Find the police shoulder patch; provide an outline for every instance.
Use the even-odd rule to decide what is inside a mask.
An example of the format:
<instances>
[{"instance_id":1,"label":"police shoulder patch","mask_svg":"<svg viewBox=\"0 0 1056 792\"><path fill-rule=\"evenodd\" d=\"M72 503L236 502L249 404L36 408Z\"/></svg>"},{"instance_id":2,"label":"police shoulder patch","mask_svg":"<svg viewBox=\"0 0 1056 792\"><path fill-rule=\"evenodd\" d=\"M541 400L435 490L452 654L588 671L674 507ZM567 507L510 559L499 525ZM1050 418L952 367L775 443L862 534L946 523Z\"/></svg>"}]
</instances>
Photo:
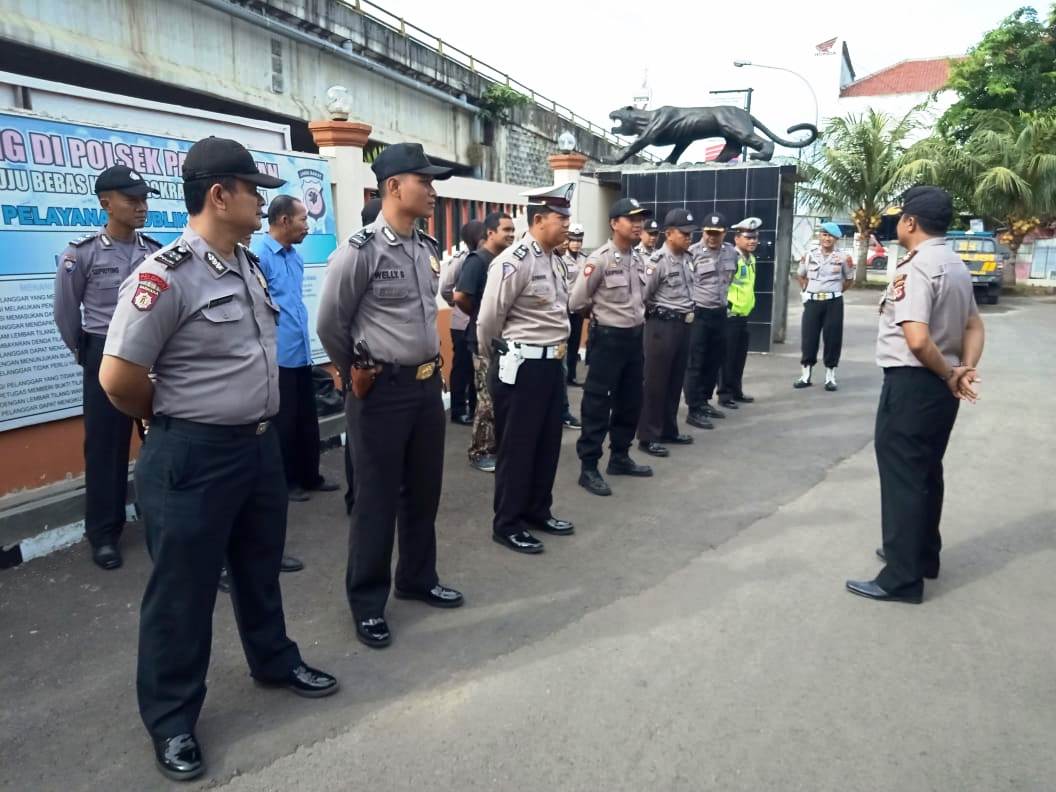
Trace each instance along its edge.
<instances>
[{"instance_id":1,"label":"police shoulder patch","mask_svg":"<svg viewBox=\"0 0 1056 792\"><path fill-rule=\"evenodd\" d=\"M519 260L523 260L527 256L529 249L525 244L521 243L514 249L512 253L513 257Z\"/></svg>"},{"instance_id":2,"label":"police shoulder patch","mask_svg":"<svg viewBox=\"0 0 1056 792\"><path fill-rule=\"evenodd\" d=\"M180 243L172 247L161 251L154 255L155 260L159 261L168 269L175 269L191 257L191 249L184 244Z\"/></svg>"},{"instance_id":3,"label":"police shoulder patch","mask_svg":"<svg viewBox=\"0 0 1056 792\"><path fill-rule=\"evenodd\" d=\"M90 233L81 236L75 239L70 241L69 244L74 247L78 247L88 242L95 238L99 234L95 233Z\"/></svg>"},{"instance_id":4,"label":"police shoulder patch","mask_svg":"<svg viewBox=\"0 0 1056 792\"><path fill-rule=\"evenodd\" d=\"M364 246L374 235L374 231L371 227L366 227L361 229L351 236L348 241L354 247L359 248Z\"/></svg>"}]
</instances>

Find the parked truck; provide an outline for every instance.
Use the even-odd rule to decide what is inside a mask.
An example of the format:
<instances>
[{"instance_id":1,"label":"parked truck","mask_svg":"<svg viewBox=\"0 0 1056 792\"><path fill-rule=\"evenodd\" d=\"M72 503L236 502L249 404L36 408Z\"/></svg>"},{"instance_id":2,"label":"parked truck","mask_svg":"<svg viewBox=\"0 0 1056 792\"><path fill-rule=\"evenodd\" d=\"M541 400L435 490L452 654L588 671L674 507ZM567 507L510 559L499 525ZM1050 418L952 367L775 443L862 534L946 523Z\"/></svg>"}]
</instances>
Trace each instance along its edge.
<instances>
[{"instance_id":1,"label":"parked truck","mask_svg":"<svg viewBox=\"0 0 1056 792\"><path fill-rule=\"evenodd\" d=\"M994 234L989 232L951 231L946 234L947 245L960 256L970 271L977 302L993 305L999 303L1005 265L1005 261Z\"/></svg>"}]
</instances>

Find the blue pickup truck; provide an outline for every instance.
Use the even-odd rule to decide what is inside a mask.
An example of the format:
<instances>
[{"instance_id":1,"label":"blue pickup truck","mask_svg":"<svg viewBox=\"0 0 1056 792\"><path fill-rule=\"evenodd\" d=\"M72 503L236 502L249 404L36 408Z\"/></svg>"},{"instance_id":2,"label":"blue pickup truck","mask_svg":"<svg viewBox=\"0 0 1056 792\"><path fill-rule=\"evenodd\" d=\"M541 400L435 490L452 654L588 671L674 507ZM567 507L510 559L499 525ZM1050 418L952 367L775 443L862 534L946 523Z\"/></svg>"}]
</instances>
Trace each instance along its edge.
<instances>
[{"instance_id":1,"label":"blue pickup truck","mask_svg":"<svg viewBox=\"0 0 1056 792\"><path fill-rule=\"evenodd\" d=\"M982 303L997 304L1000 297L1005 263L1003 255L993 234L988 232L959 232L951 231L946 234L946 244L961 257L970 271L977 302Z\"/></svg>"}]
</instances>

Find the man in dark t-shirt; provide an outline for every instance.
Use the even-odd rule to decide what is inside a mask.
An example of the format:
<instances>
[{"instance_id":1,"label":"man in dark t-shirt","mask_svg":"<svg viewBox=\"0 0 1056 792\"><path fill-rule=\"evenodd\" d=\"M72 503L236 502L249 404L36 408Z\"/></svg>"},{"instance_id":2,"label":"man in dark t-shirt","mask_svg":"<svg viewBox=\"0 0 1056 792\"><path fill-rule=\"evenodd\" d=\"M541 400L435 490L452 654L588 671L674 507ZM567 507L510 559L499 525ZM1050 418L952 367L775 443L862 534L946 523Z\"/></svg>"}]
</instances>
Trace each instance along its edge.
<instances>
[{"instance_id":1,"label":"man in dark t-shirt","mask_svg":"<svg viewBox=\"0 0 1056 792\"><path fill-rule=\"evenodd\" d=\"M454 297L455 304L471 317L466 332L466 337L474 357L475 384L477 391L477 408L475 412L471 446L468 453L470 465L483 472L494 472L496 448L493 410L487 383L488 360L492 351L478 348L476 328L477 315L487 278L488 269L493 259L514 242L514 225L511 216L502 212L491 212L484 219L485 239L481 247L467 255L455 286Z\"/></svg>"}]
</instances>

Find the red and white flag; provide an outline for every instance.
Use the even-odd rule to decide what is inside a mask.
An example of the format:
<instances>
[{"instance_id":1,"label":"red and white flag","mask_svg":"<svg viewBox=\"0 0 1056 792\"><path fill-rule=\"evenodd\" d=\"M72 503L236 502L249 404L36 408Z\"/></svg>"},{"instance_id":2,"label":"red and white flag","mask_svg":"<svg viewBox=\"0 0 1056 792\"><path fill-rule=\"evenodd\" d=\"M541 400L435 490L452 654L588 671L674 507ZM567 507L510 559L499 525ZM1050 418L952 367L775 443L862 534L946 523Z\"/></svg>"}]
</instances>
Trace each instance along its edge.
<instances>
[{"instance_id":1,"label":"red and white flag","mask_svg":"<svg viewBox=\"0 0 1056 792\"><path fill-rule=\"evenodd\" d=\"M816 45L816 55L828 55L835 54L832 49L839 37L835 37Z\"/></svg>"},{"instance_id":2,"label":"red and white flag","mask_svg":"<svg viewBox=\"0 0 1056 792\"><path fill-rule=\"evenodd\" d=\"M707 146L705 149L705 161L708 162L715 161L721 153L725 147L725 142L721 142L716 144ZM739 156L730 161L731 162L735 162L739 161Z\"/></svg>"}]
</instances>

